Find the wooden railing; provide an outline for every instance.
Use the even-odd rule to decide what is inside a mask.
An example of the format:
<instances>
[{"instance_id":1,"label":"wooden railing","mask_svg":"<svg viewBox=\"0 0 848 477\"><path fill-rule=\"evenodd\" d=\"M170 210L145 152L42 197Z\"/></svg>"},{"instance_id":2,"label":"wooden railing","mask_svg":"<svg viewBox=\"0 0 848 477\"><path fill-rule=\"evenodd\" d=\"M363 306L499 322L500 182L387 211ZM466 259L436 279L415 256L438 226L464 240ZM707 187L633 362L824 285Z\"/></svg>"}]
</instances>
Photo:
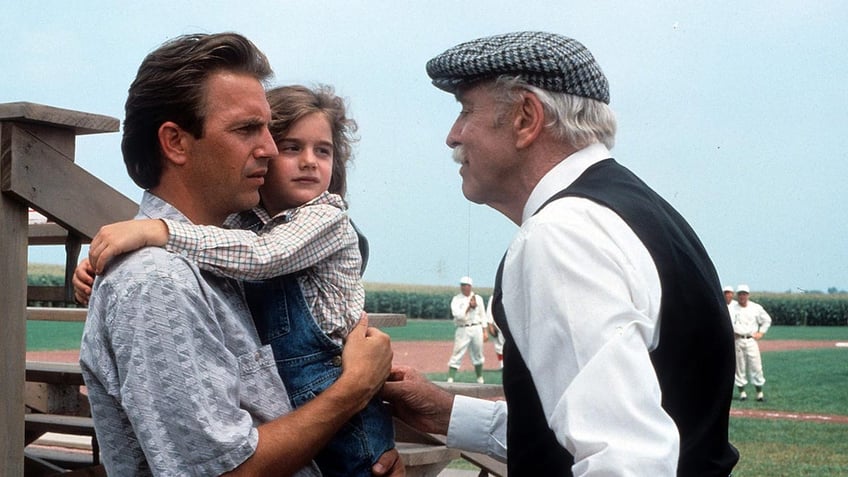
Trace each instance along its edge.
<instances>
[{"instance_id":1,"label":"wooden railing","mask_svg":"<svg viewBox=\"0 0 848 477\"><path fill-rule=\"evenodd\" d=\"M0 234L4 238L0 242L0 330L0 381L3 385L3 397L0 411L0 476L38 475L45 469L32 459L25 460L23 444L25 440L25 355L28 246L40 244L64 244L67 252L66 277L70 276L77 261L80 249L103 224L134 217L138 205L87 172L74 163L76 135L117 132L120 121L111 117L23 102L0 104ZM34 209L48 218L52 224L29 226L28 221L29 209ZM62 298L67 301L70 297L70 280L66 280Z\"/></svg>"}]
</instances>

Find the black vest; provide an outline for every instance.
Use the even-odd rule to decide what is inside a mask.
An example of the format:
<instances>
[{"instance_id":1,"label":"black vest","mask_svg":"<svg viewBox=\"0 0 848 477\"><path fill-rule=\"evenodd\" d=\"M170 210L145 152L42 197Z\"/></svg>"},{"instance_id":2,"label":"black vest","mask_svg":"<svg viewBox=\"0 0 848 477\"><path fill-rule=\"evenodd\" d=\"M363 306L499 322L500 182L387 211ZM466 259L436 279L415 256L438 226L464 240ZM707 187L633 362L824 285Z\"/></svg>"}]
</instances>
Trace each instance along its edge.
<instances>
[{"instance_id":1,"label":"black vest","mask_svg":"<svg viewBox=\"0 0 848 477\"><path fill-rule=\"evenodd\" d=\"M648 250L658 271L662 290L659 346L650 354L662 393L662 406L675 422L681 435L678 476L728 476L738 459L738 453L728 440L728 422L735 364L732 326L716 271L699 239L683 218L664 200L631 172L610 158L590 167L571 185L547 201L539 210L554 200L568 196L587 198L614 211L627 223ZM495 282L493 314L498 325L505 334L503 384L509 411L507 431L508 468L510 476L570 475L573 458L557 441L544 416L533 379L512 338L502 303L502 261ZM521 283L505 283L506 287L520 287ZM510 317L515 323L522 317Z\"/></svg>"}]
</instances>

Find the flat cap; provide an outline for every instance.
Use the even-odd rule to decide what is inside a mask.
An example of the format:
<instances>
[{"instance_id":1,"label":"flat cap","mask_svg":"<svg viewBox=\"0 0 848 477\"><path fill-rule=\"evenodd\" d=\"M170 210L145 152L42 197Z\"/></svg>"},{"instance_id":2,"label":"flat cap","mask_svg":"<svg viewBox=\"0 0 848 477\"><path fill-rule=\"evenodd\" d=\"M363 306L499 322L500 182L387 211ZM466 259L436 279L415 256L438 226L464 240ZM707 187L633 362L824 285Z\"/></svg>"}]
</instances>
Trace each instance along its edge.
<instances>
[{"instance_id":1,"label":"flat cap","mask_svg":"<svg viewBox=\"0 0 848 477\"><path fill-rule=\"evenodd\" d=\"M578 41L558 34L531 31L510 33L481 38L460 44L429 60L425 68L435 87L454 94L459 86L503 75L520 75L531 85L550 91L570 94L609 103L609 85L605 76L589 50Z\"/></svg>"}]
</instances>

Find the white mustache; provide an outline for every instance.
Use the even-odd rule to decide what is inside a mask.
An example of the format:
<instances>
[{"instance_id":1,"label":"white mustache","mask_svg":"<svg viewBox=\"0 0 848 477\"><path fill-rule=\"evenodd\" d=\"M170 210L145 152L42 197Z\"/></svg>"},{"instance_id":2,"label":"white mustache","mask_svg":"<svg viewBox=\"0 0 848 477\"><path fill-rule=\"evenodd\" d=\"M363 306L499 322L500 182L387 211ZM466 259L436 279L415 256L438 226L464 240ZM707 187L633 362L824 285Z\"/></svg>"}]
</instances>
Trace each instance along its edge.
<instances>
[{"instance_id":1,"label":"white mustache","mask_svg":"<svg viewBox=\"0 0 848 477\"><path fill-rule=\"evenodd\" d=\"M465 157L464 146L460 145L454 148L452 152L452 157L455 163L461 164L465 161Z\"/></svg>"}]
</instances>

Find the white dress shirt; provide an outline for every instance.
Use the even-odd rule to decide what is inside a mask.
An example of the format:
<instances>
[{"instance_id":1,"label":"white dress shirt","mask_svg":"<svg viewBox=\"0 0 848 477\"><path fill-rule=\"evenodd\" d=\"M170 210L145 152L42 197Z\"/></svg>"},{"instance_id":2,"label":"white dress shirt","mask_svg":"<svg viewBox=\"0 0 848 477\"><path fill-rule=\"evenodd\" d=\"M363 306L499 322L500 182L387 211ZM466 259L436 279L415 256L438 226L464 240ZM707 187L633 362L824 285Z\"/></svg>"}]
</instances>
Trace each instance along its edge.
<instances>
[{"instance_id":1,"label":"white dress shirt","mask_svg":"<svg viewBox=\"0 0 848 477\"><path fill-rule=\"evenodd\" d=\"M525 205L521 226L506 255L503 274L503 303L512 336L533 377L548 422L562 445L575 456L574 475L676 475L680 436L672 419L661 406L661 391L649 354L658 344L661 289L658 273L649 252L626 223L613 211L585 198L569 197L557 200L535 215L536 210L549 198L572 183L590 166L611 156L605 146L597 143L571 155L547 173L534 189ZM491 444L505 442L505 418L478 419L474 415L506 412L501 406L458 397L454 402L447 444L465 449L466 435L490 435L485 448L469 448L503 459L505 447Z\"/></svg>"}]
</instances>

